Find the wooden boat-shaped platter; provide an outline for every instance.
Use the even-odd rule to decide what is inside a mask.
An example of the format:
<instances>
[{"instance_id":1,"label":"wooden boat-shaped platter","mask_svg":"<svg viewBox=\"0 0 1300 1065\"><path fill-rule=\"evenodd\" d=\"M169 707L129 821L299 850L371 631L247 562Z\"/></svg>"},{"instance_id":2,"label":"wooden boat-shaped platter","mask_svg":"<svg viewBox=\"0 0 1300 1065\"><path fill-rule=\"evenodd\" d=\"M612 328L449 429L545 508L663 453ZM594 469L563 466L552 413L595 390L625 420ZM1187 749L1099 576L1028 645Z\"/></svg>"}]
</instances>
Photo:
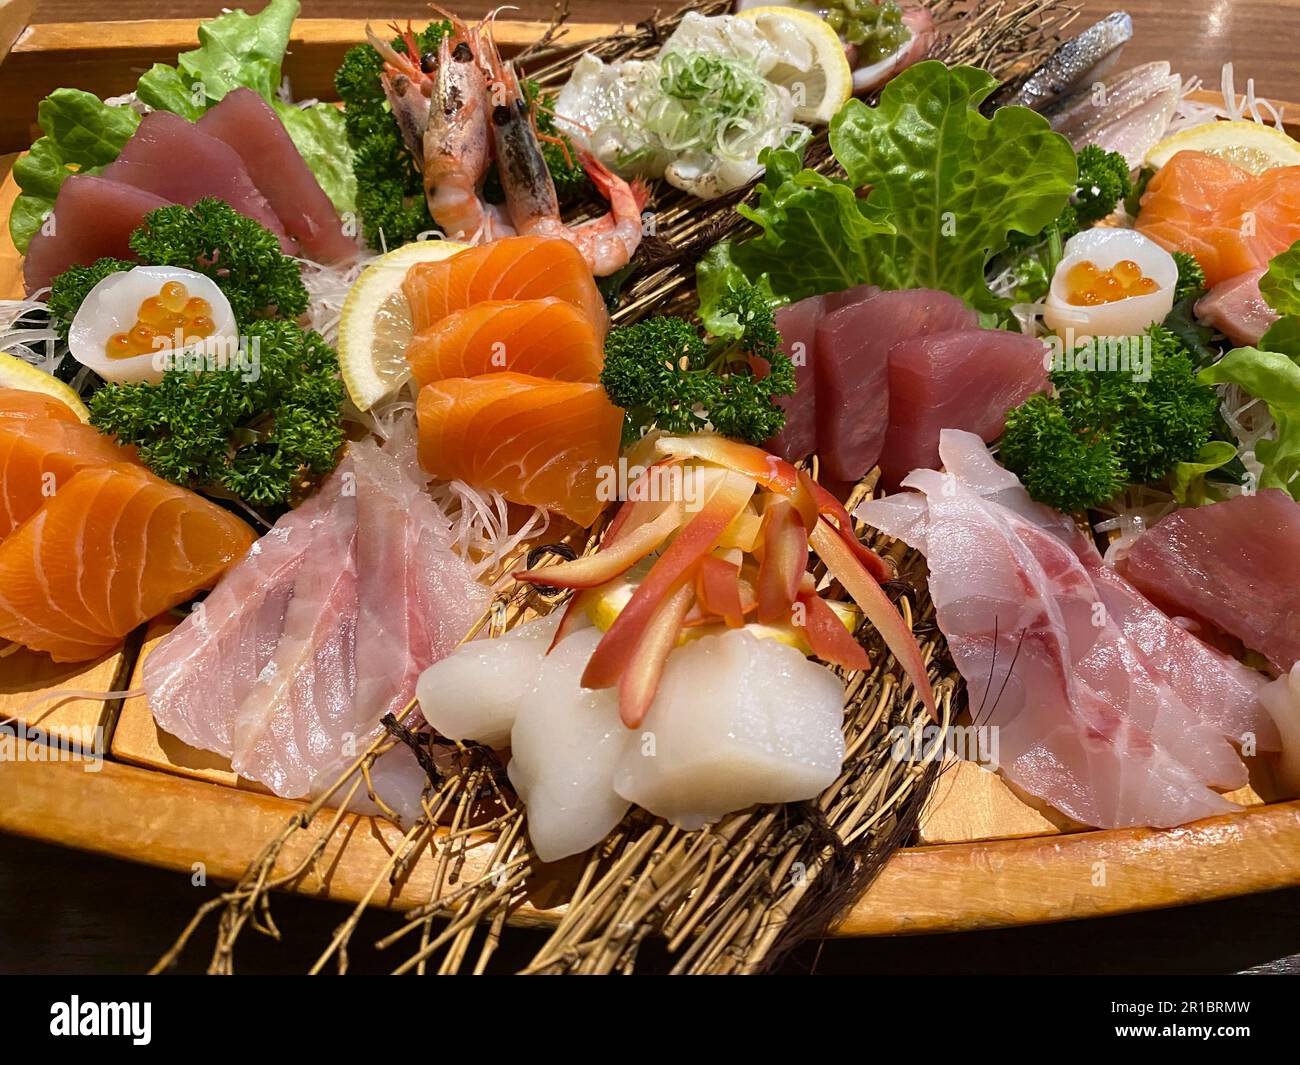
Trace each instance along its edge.
<instances>
[{"instance_id":1,"label":"wooden boat-shaped platter","mask_svg":"<svg viewBox=\"0 0 1300 1065\"><path fill-rule=\"evenodd\" d=\"M1246 809L1171 830L1086 830L1023 802L1002 779L970 763L953 763L938 780L912 845L900 850L834 931L841 936L859 936L968 930L1093 917L1211 900L1300 884L1300 801L1268 802L1267 781L1232 794ZM143 656L168 627L160 620L100 661L63 668L25 650L0 659L0 721L13 717L46 735L47 745L19 744L13 760L0 761L0 831L148 864L190 876L199 864L216 881L235 881L301 804L273 796L236 776L222 758L189 748L156 728L143 699L47 702L29 709L36 696L55 689L106 692L134 688ZM30 143L36 103L56 86L69 83L104 96L127 90L137 71L194 44L196 23L188 20L28 25L30 0L0 0L0 95L0 216L6 216L17 191L10 173L15 156ZM322 861L291 888L310 896L400 908L429 900L433 862L420 861L389 895L370 892L403 837L399 829L383 820L351 815L334 834ZM298 96L329 98L333 88L323 79L364 31L361 20L305 20L296 23L286 69ZM21 296L21 260L5 232L0 237L0 299ZM497 22L497 38L508 49L518 49L539 33L539 23ZM519 924L554 924L560 913L534 901L511 917ZM281 854L286 868L303 858L314 841L300 832ZM611 25L569 24L570 41L604 36ZM74 752L91 742L105 757L87 762Z\"/></svg>"}]
</instances>

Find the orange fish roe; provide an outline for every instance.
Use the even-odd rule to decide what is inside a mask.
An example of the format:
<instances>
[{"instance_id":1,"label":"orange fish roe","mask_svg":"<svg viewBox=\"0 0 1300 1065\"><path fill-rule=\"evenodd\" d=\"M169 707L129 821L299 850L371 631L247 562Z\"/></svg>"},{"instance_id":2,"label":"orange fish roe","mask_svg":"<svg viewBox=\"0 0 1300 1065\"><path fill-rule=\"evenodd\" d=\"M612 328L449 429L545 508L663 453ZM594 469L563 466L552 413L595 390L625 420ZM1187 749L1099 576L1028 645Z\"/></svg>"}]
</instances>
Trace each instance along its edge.
<instances>
[{"instance_id":1,"label":"orange fish roe","mask_svg":"<svg viewBox=\"0 0 1300 1065\"><path fill-rule=\"evenodd\" d=\"M1085 260L1074 265L1066 274L1066 298L1070 304L1078 306L1096 306L1135 296L1150 294L1156 291L1158 286L1154 280L1144 275L1139 265L1131 260L1122 260L1106 271L1102 271L1095 263Z\"/></svg>"},{"instance_id":2,"label":"orange fish roe","mask_svg":"<svg viewBox=\"0 0 1300 1065\"><path fill-rule=\"evenodd\" d=\"M215 330L210 302L200 297L191 297L185 285L176 281L164 283L157 296L148 297L140 303L135 324L127 331L114 334L106 343L106 354L112 358L127 358L171 348L177 329L187 342L211 336Z\"/></svg>"}]
</instances>

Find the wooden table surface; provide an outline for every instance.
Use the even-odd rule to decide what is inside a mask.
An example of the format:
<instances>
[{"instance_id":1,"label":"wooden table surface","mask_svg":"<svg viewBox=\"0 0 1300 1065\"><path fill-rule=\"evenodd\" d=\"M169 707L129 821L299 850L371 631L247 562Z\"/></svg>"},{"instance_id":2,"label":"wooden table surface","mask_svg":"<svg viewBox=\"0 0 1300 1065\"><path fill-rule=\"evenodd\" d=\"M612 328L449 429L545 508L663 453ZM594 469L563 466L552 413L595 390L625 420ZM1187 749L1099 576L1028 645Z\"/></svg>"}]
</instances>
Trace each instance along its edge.
<instances>
[{"instance_id":1,"label":"wooden table surface","mask_svg":"<svg viewBox=\"0 0 1300 1065\"><path fill-rule=\"evenodd\" d=\"M1081 923L959 935L810 944L795 954L781 969L790 973L1198 973L1257 972L1300 973L1300 893L1298 889L1195 907ZM186 877L0 835L0 899L23 900L22 906L0 906L0 973L134 973L149 967L212 888L194 888ZM1255 78L1258 94L1278 99L1300 100L1300 66L1294 58L1300 19L1300 0L1145 0L1128 4L1137 31L1125 54L1130 63L1165 57L1184 75L1198 75L1217 87L1221 64L1234 61L1241 89L1247 76ZM292 943L281 946L251 936L239 968L247 972L302 972L345 913L340 907L286 897L277 903L277 917ZM35 22L211 16L232 0L37 0ZM387 19L428 17L425 0L303 0L304 16ZM662 4L637 0L570 0L574 20L634 22ZM354 967L361 971L383 971L383 957L360 948L392 927L392 916L375 912L355 938ZM504 972L523 963L538 941L535 933L508 936L497 961ZM550 0L516 0L517 18L549 18ZM1085 0L1079 27L1121 5ZM462 14L479 15L493 3L451 1ZM201 945L181 966L186 971L202 971Z\"/></svg>"},{"instance_id":2,"label":"wooden table surface","mask_svg":"<svg viewBox=\"0 0 1300 1065\"><path fill-rule=\"evenodd\" d=\"M1168 58L1183 75L1198 75L1217 87L1222 63L1233 61L1241 78L1254 77L1259 94L1283 100L1300 100L1300 65L1295 60L1300 13L1300 0L1131 0L1127 5L1117 0L1081 0L1080 27L1116 9L1127 9L1134 17L1135 38L1127 47L1126 58L1133 62ZM235 0L115 0L107 6L101 0L36 0L36 22L212 16L223 6L240 6ZM365 18L383 21L395 18L428 18L429 7L425 0L302 0L303 16ZM569 0L573 19L600 22L635 21L657 8L668 10L677 5L673 0ZM516 0L511 18L549 18L555 0ZM491 0L450 0L457 13L476 16L497 5ZM253 8L260 0L246 0Z\"/></svg>"}]
</instances>

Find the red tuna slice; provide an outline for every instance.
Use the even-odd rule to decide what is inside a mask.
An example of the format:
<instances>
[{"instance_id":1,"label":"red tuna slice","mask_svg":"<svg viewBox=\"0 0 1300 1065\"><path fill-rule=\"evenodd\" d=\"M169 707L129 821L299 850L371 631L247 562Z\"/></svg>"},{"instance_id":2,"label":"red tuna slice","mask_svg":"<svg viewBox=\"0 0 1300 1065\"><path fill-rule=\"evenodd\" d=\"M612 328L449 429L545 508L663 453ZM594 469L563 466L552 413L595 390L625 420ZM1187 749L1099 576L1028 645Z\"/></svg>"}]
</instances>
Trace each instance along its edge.
<instances>
[{"instance_id":1,"label":"red tuna slice","mask_svg":"<svg viewBox=\"0 0 1300 1065\"><path fill-rule=\"evenodd\" d=\"M1205 621L1241 640L1248 647L1262 654L1280 671L1288 670L1300 657L1300 552L1300 505L1281 489L1266 489L1254 495L1243 495L1201 507L1180 509L1162 519L1136 541L1118 568L1134 585L1167 614Z\"/></svg>"},{"instance_id":2,"label":"red tuna slice","mask_svg":"<svg viewBox=\"0 0 1300 1065\"><path fill-rule=\"evenodd\" d=\"M279 219L253 181L240 156L226 143L201 131L185 119L167 112L155 111L145 116L117 159L103 170L103 176L135 186L177 203L191 205L204 198L213 197L223 200L240 213L258 222L277 236L285 253L297 255L297 243L287 235Z\"/></svg>"},{"instance_id":3,"label":"red tuna slice","mask_svg":"<svg viewBox=\"0 0 1300 1065\"><path fill-rule=\"evenodd\" d=\"M959 298L936 290L916 289L880 292L827 314L816 330L815 362L818 450L826 476L833 480L856 481L875 465L883 449L890 420L889 353L901 341L940 332L976 328L977 316Z\"/></svg>"},{"instance_id":4,"label":"red tuna slice","mask_svg":"<svg viewBox=\"0 0 1300 1065\"><path fill-rule=\"evenodd\" d=\"M780 433L764 442L764 449L793 463L808 457L817 447L817 420L815 400L814 349L817 325L823 315L826 297L814 296L776 310L775 321L783 341L783 351L794 362L796 389L793 395L777 397L776 402L786 413L786 423ZM766 360L761 360L761 364L755 366L755 374L766 377L768 371Z\"/></svg>"},{"instance_id":5,"label":"red tuna slice","mask_svg":"<svg viewBox=\"0 0 1300 1065\"><path fill-rule=\"evenodd\" d=\"M1022 334L999 330L965 329L905 339L891 350L889 358L889 427L880 461L884 482L894 486L913 469L936 468L939 461L939 440L942 429L957 429L977 434L987 444L1003 433L1006 412L1034 393L1046 390L1048 381L1043 342Z\"/></svg>"},{"instance_id":6,"label":"red tuna slice","mask_svg":"<svg viewBox=\"0 0 1300 1065\"><path fill-rule=\"evenodd\" d=\"M845 290L826 294L824 298L824 312L828 314L842 308L860 303L878 294L881 290L877 285L864 284Z\"/></svg>"},{"instance_id":7,"label":"red tuna slice","mask_svg":"<svg viewBox=\"0 0 1300 1065\"><path fill-rule=\"evenodd\" d=\"M129 237L149 212L174 202L129 184L98 176L80 175L67 178L59 190L49 223L32 238L23 263L25 288L29 293L49 285L53 279L73 265L88 265L103 257L134 259L128 244Z\"/></svg>"},{"instance_id":8,"label":"red tuna slice","mask_svg":"<svg viewBox=\"0 0 1300 1065\"><path fill-rule=\"evenodd\" d=\"M295 146L279 117L260 95L248 88L234 89L199 119L197 129L228 144L240 157L257 188L267 200L288 234L298 242L304 254L318 262L333 263L354 256L359 251L356 241L344 234L342 220Z\"/></svg>"},{"instance_id":9,"label":"red tuna slice","mask_svg":"<svg viewBox=\"0 0 1300 1065\"><path fill-rule=\"evenodd\" d=\"M1215 286L1197 302L1194 309L1196 317L1224 334L1236 345L1256 345L1271 325L1278 320L1278 314L1265 302L1258 283L1267 270L1261 267L1228 279Z\"/></svg>"}]
</instances>

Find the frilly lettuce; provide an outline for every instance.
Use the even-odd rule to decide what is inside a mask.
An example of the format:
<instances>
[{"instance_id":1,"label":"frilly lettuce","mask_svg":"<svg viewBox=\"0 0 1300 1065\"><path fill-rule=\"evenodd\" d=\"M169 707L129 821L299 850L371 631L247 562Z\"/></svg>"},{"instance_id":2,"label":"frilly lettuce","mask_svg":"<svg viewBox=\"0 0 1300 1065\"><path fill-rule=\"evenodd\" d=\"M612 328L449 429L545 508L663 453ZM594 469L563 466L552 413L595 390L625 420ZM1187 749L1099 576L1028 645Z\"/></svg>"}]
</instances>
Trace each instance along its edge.
<instances>
[{"instance_id":1,"label":"frilly lettuce","mask_svg":"<svg viewBox=\"0 0 1300 1065\"><path fill-rule=\"evenodd\" d=\"M1271 308L1281 316L1267 331L1259 343L1264 350L1279 352L1294 357L1300 357L1300 242L1270 260L1269 268L1259 282L1260 292Z\"/></svg>"},{"instance_id":2,"label":"frilly lettuce","mask_svg":"<svg viewBox=\"0 0 1300 1065\"><path fill-rule=\"evenodd\" d=\"M733 260L752 276L767 273L778 296L791 299L868 282L891 288L932 287L952 292L982 312L997 312L1007 305L988 289L983 272L990 258L1007 246L1009 233L1037 234L1065 208L1078 178L1072 146L1038 114L1023 107L1001 107L989 120L977 108L996 86L996 79L984 71L932 61L916 64L888 83L876 108L852 99L831 121L830 146L849 179L841 182L792 165L789 153L770 153L758 204L741 212L763 229L762 235L733 247ZM855 196L855 188L871 187L864 201Z\"/></svg>"},{"instance_id":3,"label":"frilly lettuce","mask_svg":"<svg viewBox=\"0 0 1300 1065\"><path fill-rule=\"evenodd\" d=\"M142 75L136 90L137 98L152 109L171 111L193 121L235 87L248 87L259 93L276 109L293 142L338 210L354 210L355 182L342 114L325 103L301 109L278 98L282 61L289 42L291 27L300 10L299 0L272 0L257 15L232 10L198 27L199 47L180 54L175 67L157 63ZM17 248L24 251L52 206L60 184L73 173L93 172L115 159L140 120L131 107L111 106L80 90L58 89L39 106L37 120L44 134L14 167L15 178L22 191L10 213L10 231Z\"/></svg>"},{"instance_id":4,"label":"frilly lettuce","mask_svg":"<svg viewBox=\"0 0 1300 1065\"><path fill-rule=\"evenodd\" d=\"M1254 449L1256 459L1262 468L1258 482L1260 488L1274 487L1284 489L1300 501L1300 366L1285 354L1246 347L1232 350L1223 359L1199 372L1200 381L1209 384L1234 384L1265 403L1275 424L1275 430L1271 437L1256 441Z\"/></svg>"}]
</instances>

